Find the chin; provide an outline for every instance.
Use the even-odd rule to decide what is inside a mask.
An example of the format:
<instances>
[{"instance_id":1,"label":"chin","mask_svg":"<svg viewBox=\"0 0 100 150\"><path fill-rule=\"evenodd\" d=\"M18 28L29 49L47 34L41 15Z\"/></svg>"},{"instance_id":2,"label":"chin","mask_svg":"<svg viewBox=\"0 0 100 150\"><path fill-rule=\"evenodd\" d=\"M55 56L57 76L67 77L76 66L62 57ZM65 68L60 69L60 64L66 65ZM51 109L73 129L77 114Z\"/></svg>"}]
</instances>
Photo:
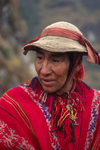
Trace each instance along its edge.
<instances>
[{"instance_id":1,"label":"chin","mask_svg":"<svg viewBox=\"0 0 100 150\"><path fill-rule=\"evenodd\" d=\"M57 91L55 90L54 90L51 88L43 88L45 92L46 91L48 93L53 93Z\"/></svg>"},{"instance_id":2,"label":"chin","mask_svg":"<svg viewBox=\"0 0 100 150\"><path fill-rule=\"evenodd\" d=\"M55 91L44 89L44 91L46 91L48 93L54 93Z\"/></svg>"}]
</instances>

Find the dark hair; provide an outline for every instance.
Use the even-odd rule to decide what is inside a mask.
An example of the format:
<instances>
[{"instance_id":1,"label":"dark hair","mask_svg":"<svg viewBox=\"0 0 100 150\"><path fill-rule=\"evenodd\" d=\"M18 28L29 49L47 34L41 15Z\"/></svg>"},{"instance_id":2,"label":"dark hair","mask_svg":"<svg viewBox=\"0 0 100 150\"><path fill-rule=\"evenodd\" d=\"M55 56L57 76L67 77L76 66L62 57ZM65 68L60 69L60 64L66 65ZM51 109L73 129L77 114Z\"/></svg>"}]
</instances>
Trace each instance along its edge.
<instances>
[{"instance_id":1,"label":"dark hair","mask_svg":"<svg viewBox=\"0 0 100 150\"><path fill-rule=\"evenodd\" d=\"M70 74L74 65L74 53L72 52L67 52L67 54L69 58L70 64L68 74L68 78Z\"/></svg>"},{"instance_id":2,"label":"dark hair","mask_svg":"<svg viewBox=\"0 0 100 150\"><path fill-rule=\"evenodd\" d=\"M69 61L70 61L70 66L69 66L68 77L67 78L68 78L75 64L75 61L79 57L79 53L77 52L76 53L73 53L73 52L67 52L67 54L69 58ZM81 78L81 76L85 76L83 74L84 73L84 68L83 68L83 71L82 71L83 73L77 76L80 76L79 78ZM79 65L82 62L82 55L81 55L81 59L80 58ZM82 78L83 78L83 77Z\"/></svg>"}]
</instances>

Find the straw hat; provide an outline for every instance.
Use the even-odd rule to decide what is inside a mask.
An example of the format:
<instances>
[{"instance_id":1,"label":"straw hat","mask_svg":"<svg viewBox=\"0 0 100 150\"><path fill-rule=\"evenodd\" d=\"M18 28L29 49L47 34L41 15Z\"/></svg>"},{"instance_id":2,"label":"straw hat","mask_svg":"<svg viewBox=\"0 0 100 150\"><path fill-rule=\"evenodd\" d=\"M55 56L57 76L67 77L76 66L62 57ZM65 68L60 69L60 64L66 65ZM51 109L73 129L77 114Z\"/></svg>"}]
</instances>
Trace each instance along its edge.
<instances>
[{"instance_id":1,"label":"straw hat","mask_svg":"<svg viewBox=\"0 0 100 150\"><path fill-rule=\"evenodd\" d=\"M100 55L97 50L96 51L87 39L86 39L78 28L72 24L67 22L61 21L62 22L57 22L52 24L48 26L43 30L41 34L32 40L25 44L24 45L23 50L24 48L24 54L28 54L26 53L30 50L34 50L35 51L39 48L52 52L59 52L63 53L68 52L79 52L83 55L87 55L87 60L93 63L99 64L100 66Z\"/></svg>"},{"instance_id":2,"label":"straw hat","mask_svg":"<svg viewBox=\"0 0 100 150\"><path fill-rule=\"evenodd\" d=\"M37 48L41 48L52 52L63 52L61 53L66 52L81 52L87 54L87 50L85 46L81 45L78 41L64 37L51 35L51 36L47 34L46 36L41 36L38 40L34 42L29 42L26 44L25 45L23 48L25 51L33 50L37 50ZM70 23L62 21L58 22L57 22L50 25L45 28L41 34L42 35L43 32L47 29L58 28L71 30L76 32L77 33L81 35L83 35L79 29L77 27Z\"/></svg>"}]
</instances>

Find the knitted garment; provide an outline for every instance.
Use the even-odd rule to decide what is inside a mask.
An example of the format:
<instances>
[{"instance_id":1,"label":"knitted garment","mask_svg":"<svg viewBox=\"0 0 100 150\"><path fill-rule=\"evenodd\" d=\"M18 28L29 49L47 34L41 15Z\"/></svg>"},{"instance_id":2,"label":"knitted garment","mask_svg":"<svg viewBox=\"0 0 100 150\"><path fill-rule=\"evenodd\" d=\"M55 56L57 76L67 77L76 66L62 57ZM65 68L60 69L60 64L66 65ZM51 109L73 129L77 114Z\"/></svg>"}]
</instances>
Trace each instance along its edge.
<instances>
[{"instance_id":1,"label":"knitted garment","mask_svg":"<svg viewBox=\"0 0 100 150\"><path fill-rule=\"evenodd\" d=\"M80 81L75 81L73 85L72 89L70 93L64 93L60 91L55 93L49 94L44 91L37 78L33 78L31 82L22 85L9 90L1 97L0 102L0 148L5 150L18 149L32 150L36 149L47 150L87 150L96 150L100 148L100 118L99 120L100 112L99 108L100 106L100 92L92 89L84 83Z\"/></svg>"}]
</instances>

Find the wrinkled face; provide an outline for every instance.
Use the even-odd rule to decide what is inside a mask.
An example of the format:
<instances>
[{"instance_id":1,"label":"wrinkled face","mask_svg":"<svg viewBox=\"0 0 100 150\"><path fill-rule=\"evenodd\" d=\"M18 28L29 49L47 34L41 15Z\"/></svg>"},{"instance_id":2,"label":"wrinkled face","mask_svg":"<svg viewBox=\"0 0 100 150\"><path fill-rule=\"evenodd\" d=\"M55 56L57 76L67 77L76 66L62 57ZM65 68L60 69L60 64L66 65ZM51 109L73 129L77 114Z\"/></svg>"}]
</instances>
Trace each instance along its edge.
<instances>
[{"instance_id":1,"label":"wrinkled face","mask_svg":"<svg viewBox=\"0 0 100 150\"><path fill-rule=\"evenodd\" d=\"M63 89L65 88L64 85L66 81L68 73L69 67L70 64L68 55L64 53L65 54L59 53L50 52L42 49L40 50L38 50L35 62L35 66L38 76L38 78L43 88L46 92L51 93L55 92L63 88Z\"/></svg>"}]
</instances>

